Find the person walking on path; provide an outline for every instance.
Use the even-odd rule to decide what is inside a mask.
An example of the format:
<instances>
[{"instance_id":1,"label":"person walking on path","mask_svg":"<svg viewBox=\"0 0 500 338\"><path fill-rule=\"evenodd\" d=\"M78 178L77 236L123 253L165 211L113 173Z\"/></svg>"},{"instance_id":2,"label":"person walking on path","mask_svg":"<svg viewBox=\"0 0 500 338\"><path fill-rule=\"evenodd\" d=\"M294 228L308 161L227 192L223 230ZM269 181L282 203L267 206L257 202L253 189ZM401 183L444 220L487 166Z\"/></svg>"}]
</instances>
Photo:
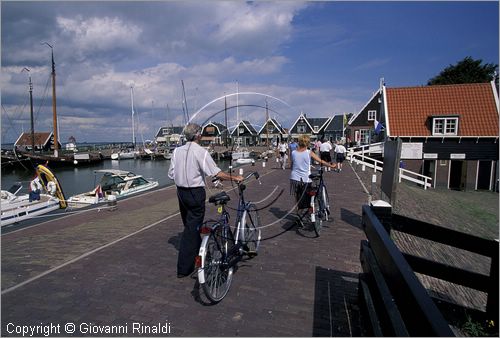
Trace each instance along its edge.
<instances>
[{"instance_id":1,"label":"person walking on path","mask_svg":"<svg viewBox=\"0 0 500 338\"><path fill-rule=\"evenodd\" d=\"M290 194L295 194L296 202L298 203L304 190L304 184L309 185L312 180L308 177L311 173L310 166L311 168L311 159L312 159L329 168L335 169L336 165L323 160L312 151L307 148L310 141L309 135L300 135L299 137L298 148L292 152L291 157L290 191Z\"/></svg>"},{"instance_id":2,"label":"person walking on path","mask_svg":"<svg viewBox=\"0 0 500 338\"><path fill-rule=\"evenodd\" d=\"M278 149L280 158L280 162L282 170L285 170L287 161L288 154L287 156L288 145L287 144L283 139L279 145L278 144Z\"/></svg>"},{"instance_id":3,"label":"person walking on path","mask_svg":"<svg viewBox=\"0 0 500 338\"><path fill-rule=\"evenodd\" d=\"M201 242L201 237L199 233L199 228L203 222L205 214L205 201L206 197L205 184L205 176L214 176L223 180L243 181L243 176L236 176L223 172L217 166L207 150L199 145L201 138L201 127L193 123L188 123L184 129L184 134L188 142L184 145L175 149L173 153L170 166L168 172L168 178L173 179L177 189L177 194L181 216L184 226L184 230L181 237L177 266L177 277L180 278L188 276L194 271L195 258L198 253Z\"/></svg>"},{"instance_id":4,"label":"person walking on path","mask_svg":"<svg viewBox=\"0 0 500 338\"><path fill-rule=\"evenodd\" d=\"M322 142L322 143L320 147L320 158L325 161L329 163L333 163L332 162L330 151L332 150L332 146L329 140L326 142ZM331 169L327 167L327 171L329 171Z\"/></svg>"},{"instance_id":5,"label":"person walking on path","mask_svg":"<svg viewBox=\"0 0 500 338\"><path fill-rule=\"evenodd\" d=\"M337 165L338 169L337 169L339 173L342 169L342 163L345 159L345 155L347 151L345 147L339 142L337 142L337 144L335 148L336 158Z\"/></svg>"}]
</instances>

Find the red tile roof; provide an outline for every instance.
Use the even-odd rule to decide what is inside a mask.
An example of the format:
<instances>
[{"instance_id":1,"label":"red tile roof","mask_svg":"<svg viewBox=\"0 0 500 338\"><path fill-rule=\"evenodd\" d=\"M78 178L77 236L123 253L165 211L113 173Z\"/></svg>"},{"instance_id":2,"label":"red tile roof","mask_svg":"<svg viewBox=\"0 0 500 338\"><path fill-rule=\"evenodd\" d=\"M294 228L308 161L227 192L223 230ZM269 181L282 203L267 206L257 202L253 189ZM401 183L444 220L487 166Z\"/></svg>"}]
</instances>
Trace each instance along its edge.
<instances>
[{"instance_id":1,"label":"red tile roof","mask_svg":"<svg viewBox=\"0 0 500 338\"><path fill-rule=\"evenodd\" d=\"M459 125L458 136L499 136L499 116L491 83L474 84L441 85L420 87L386 88L389 129L390 136L433 136L429 124L429 117L439 115L459 115Z\"/></svg>"},{"instance_id":2,"label":"red tile roof","mask_svg":"<svg viewBox=\"0 0 500 338\"><path fill-rule=\"evenodd\" d=\"M48 141L51 135L51 132L35 132L34 135L35 142L35 146L44 146ZM31 133L26 133L26 132L22 134L21 135L14 145L21 146L31 146L32 142L31 135Z\"/></svg>"}]
</instances>

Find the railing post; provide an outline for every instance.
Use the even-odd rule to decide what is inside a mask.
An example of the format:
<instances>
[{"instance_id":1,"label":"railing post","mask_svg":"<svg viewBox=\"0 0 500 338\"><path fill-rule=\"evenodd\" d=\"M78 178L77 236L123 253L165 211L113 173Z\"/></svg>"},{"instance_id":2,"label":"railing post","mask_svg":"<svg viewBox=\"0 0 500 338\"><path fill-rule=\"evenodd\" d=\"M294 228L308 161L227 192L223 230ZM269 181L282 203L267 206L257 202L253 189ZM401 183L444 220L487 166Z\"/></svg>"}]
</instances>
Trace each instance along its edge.
<instances>
[{"instance_id":1,"label":"railing post","mask_svg":"<svg viewBox=\"0 0 500 338\"><path fill-rule=\"evenodd\" d=\"M498 248L494 251L491 260L489 279L489 284L487 300L486 311L490 319L497 321L499 317L499 287L498 289L499 281L499 255Z\"/></svg>"},{"instance_id":2,"label":"railing post","mask_svg":"<svg viewBox=\"0 0 500 338\"><path fill-rule=\"evenodd\" d=\"M370 207L381 223L384 227L388 234L390 234L392 223L392 206L388 202L381 200L370 201Z\"/></svg>"}]
</instances>

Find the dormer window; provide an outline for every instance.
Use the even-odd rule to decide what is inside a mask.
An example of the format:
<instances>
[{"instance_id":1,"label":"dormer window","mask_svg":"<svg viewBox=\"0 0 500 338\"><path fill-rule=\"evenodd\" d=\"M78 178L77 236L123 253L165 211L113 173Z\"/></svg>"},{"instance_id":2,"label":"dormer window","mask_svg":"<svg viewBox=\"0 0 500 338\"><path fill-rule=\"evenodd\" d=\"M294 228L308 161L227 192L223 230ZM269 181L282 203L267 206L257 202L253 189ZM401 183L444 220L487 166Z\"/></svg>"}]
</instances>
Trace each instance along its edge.
<instances>
[{"instance_id":1,"label":"dormer window","mask_svg":"<svg viewBox=\"0 0 500 338\"><path fill-rule=\"evenodd\" d=\"M374 121L376 117L376 110L369 110L368 113L368 121Z\"/></svg>"},{"instance_id":2,"label":"dormer window","mask_svg":"<svg viewBox=\"0 0 500 338\"><path fill-rule=\"evenodd\" d=\"M456 136L458 133L458 117L434 117L432 125L432 134L438 136Z\"/></svg>"}]
</instances>

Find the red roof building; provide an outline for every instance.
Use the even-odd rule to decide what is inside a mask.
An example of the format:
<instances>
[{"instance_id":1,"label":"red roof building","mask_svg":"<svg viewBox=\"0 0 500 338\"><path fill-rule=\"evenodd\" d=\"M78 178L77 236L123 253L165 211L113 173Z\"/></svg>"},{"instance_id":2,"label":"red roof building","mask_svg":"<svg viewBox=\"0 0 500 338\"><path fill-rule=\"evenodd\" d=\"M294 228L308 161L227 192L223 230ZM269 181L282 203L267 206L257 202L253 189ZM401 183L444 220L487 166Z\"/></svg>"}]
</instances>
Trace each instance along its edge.
<instances>
[{"instance_id":1,"label":"red roof building","mask_svg":"<svg viewBox=\"0 0 500 338\"><path fill-rule=\"evenodd\" d=\"M459 190L474 189L498 190L498 176L499 102L497 89L494 82L489 83L465 84L394 88L381 87L382 99L380 103L381 121L384 128L381 134L383 139L391 139L400 138L403 142L401 157L404 166L432 178L434 187L442 187Z\"/></svg>"}]
</instances>

